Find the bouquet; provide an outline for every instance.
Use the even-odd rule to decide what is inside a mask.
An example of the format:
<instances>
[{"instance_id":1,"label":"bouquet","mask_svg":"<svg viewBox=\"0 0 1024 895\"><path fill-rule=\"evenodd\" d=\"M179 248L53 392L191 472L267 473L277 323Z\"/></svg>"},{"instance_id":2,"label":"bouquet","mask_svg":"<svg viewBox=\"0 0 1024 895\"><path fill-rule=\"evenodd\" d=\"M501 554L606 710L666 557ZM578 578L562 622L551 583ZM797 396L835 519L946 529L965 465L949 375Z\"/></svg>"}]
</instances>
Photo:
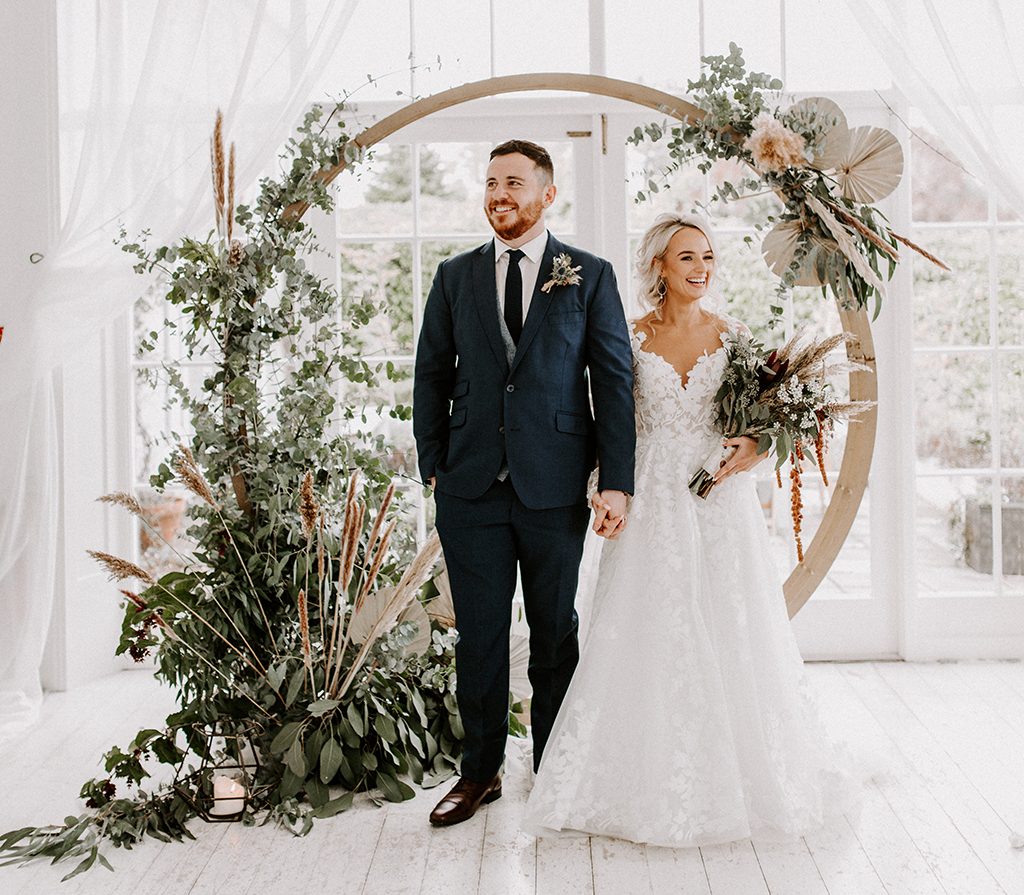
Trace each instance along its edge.
<instances>
[{"instance_id":1,"label":"bouquet","mask_svg":"<svg viewBox=\"0 0 1024 895\"><path fill-rule=\"evenodd\" d=\"M828 379L829 375L870 369L861 364L846 360L829 364L827 357L833 350L855 340L850 333L842 333L802 345L802 327L781 349L768 351L760 343L741 333L732 335L728 344L725 376L715 398L717 410L716 422L726 439L742 436L757 438L757 452L774 454L776 473L789 458L792 462L794 526L799 557L802 562L802 548L799 536L800 506L800 462L805 456L817 464L824 481L828 484L823 459L824 446L837 420L848 419L875 405L870 401L843 402L838 400ZM718 444L689 482L690 490L705 499L715 484L714 476L724 456L724 448Z\"/></svg>"}]
</instances>

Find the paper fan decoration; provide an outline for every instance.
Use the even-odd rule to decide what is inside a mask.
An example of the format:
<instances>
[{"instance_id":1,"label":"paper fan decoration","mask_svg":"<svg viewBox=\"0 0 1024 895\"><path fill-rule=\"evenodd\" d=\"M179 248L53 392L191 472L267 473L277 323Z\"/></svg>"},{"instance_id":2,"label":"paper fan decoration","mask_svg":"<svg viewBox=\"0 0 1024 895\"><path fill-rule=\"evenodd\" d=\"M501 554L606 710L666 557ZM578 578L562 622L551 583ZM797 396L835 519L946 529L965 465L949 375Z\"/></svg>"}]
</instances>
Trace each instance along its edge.
<instances>
[{"instance_id":1,"label":"paper fan decoration","mask_svg":"<svg viewBox=\"0 0 1024 895\"><path fill-rule=\"evenodd\" d=\"M411 621L417 623L418 629L416 636L406 647L407 654L416 655L422 655L429 647L431 643L431 633L430 620L420 600L415 598L399 617L398 624Z\"/></svg>"},{"instance_id":2,"label":"paper fan decoration","mask_svg":"<svg viewBox=\"0 0 1024 895\"><path fill-rule=\"evenodd\" d=\"M384 587L370 594L359 611L350 622L350 639L355 644L363 644L372 631L374 626L384 613L389 602L395 593L396 587ZM407 653L421 655L429 646L431 641L430 620L418 599L414 599L401 614L395 624L411 621L418 623L419 629L415 639L406 647Z\"/></svg>"},{"instance_id":3,"label":"paper fan decoration","mask_svg":"<svg viewBox=\"0 0 1024 895\"><path fill-rule=\"evenodd\" d=\"M795 255L802 228L799 221L786 221L778 224L768 233L762 244L762 253L766 263L775 274L781 277L789 267ZM812 248L805 257L799 274L793 285L800 286L821 286L826 284L825 273L829 256L838 253L838 245L834 242L812 234L811 238Z\"/></svg>"},{"instance_id":4,"label":"paper fan decoration","mask_svg":"<svg viewBox=\"0 0 1024 895\"><path fill-rule=\"evenodd\" d=\"M449 577L446 566L443 565L441 573L435 577L434 582L438 590L438 595L426 604L425 609L428 615L435 620L444 628L456 627L454 608Z\"/></svg>"},{"instance_id":5,"label":"paper fan decoration","mask_svg":"<svg viewBox=\"0 0 1024 895\"><path fill-rule=\"evenodd\" d=\"M529 637L513 633L510 637L510 666L509 687L515 701L524 701L532 695L532 689L528 677L529 651Z\"/></svg>"},{"instance_id":6,"label":"paper fan decoration","mask_svg":"<svg viewBox=\"0 0 1024 895\"><path fill-rule=\"evenodd\" d=\"M832 119L835 123L825 128L823 144L819 153L811 164L815 168L823 171L836 168L848 151L850 132L845 115L840 107L832 100L822 97L810 97L802 100L791 107L790 112L799 114L803 118L810 118L812 113L815 119Z\"/></svg>"},{"instance_id":7,"label":"paper fan decoration","mask_svg":"<svg viewBox=\"0 0 1024 895\"><path fill-rule=\"evenodd\" d=\"M850 141L845 155L836 166L838 183L843 197L862 204L875 202L888 196L898 184L902 175L904 163L903 151L896 137L890 132L882 128L864 126L850 130Z\"/></svg>"}]
</instances>

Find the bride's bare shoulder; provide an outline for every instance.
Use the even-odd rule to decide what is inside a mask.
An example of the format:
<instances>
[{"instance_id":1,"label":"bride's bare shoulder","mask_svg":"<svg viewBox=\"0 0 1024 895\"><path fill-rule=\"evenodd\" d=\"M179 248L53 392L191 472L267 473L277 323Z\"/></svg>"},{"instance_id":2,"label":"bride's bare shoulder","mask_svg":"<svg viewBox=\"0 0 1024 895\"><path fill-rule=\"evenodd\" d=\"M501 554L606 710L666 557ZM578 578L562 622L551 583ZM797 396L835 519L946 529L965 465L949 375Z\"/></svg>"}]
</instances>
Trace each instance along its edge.
<instances>
[{"instance_id":1,"label":"bride's bare shoulder","mask_svg":"<svg viewBox=\"0 0 1024 895\"><path fill-rule=\"evenodd\" d=\"M718 331L720 337L737 332L747 337L751 337L751 331L742 321L735 317L718 315L712 315L713 319L713 324Z\"/></svg>"},{"instance_id":2,"label":"bride's bare shoulder","mask_svg":"<svg viewBox=\"0 0 1024 895\"><path fill-rule=\"evenodd\" d=\"M639 336L642 335L649 339L653 338L654 334L654 329L652 324L654 316L650 313L642 317L631 320L630 325L633 333Z\"/></svg>"}]
</instances>

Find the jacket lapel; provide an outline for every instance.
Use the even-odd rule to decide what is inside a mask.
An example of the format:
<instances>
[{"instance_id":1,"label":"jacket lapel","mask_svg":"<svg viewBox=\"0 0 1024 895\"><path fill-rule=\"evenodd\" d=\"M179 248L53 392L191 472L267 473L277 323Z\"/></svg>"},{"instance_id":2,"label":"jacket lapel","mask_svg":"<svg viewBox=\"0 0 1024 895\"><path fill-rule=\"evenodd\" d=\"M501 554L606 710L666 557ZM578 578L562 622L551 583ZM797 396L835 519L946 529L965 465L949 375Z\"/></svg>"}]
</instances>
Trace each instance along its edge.
<instances>
[{"instance_id":1,"label":"jacket lapel","mask_svg":"<svg viewBox=\"0 0 1024 895\"><path fill-rule=\"evenodd\" d=\"M543 292L541 287L549 280L556 254L564 252L565 248L553 235L549 234L546 248L540 266L529 309L520 338L510 372L514 372L520 361L542 324L555 291Z\"/></svg>"},{"instance_id":2,"label":"jacket lapel","mask_svg":"<svg viewBox=\"0 0 1024 895\"><path fill-rule=\"evenodd\" d=\"M492 240L474 255L472 262L472 270L474 299L482 328L502 370L507 370L508 366L498 318L495 278L495 250L494 241Z\"/></svg>"}]
</instances>

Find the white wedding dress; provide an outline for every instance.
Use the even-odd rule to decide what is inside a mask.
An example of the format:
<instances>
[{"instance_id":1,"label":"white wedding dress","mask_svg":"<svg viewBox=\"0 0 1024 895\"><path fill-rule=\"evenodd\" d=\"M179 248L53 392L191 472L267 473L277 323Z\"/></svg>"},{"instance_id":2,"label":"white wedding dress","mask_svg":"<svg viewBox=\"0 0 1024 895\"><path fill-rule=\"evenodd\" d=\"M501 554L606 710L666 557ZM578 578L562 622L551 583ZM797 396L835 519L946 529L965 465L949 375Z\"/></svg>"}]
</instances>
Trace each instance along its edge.
<instances>
[{"instance_id":1,"label":"white wedding dress","mask_svg":"<svg viewBox=\"0 0 1024 895\"><path fill-rule=\"evenodd\" d=\"M780 578L770 555L767 530L751 475L742 472L715 486L705 501L689 491L687 483L722 434L713 427L713 399L725 371L725 347L698 360L685 386L669 362L641 348L643 336L633 335L637 427L636 486L625 531L617 541L605 542L580 663L556 721L529 800L524 828L534 834L598 834L663 846L699 846L748 838L795 839L856 806L855 788L821 726L786 613Z\"/></svg>"}]
</instances>

